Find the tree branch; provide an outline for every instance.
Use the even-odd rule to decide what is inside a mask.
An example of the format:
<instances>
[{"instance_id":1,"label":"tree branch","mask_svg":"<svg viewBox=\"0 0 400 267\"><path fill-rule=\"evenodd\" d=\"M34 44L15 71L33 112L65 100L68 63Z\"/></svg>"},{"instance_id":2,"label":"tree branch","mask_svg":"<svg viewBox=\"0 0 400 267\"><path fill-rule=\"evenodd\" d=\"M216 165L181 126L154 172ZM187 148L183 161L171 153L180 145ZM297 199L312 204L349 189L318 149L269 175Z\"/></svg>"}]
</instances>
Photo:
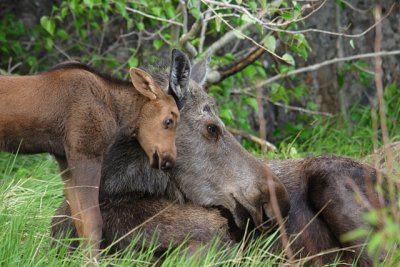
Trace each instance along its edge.
<instances>
[{"instance_id":1,"label":"tree branch","mask_svg":"<svg viewBox=\"0 0 400 267\"><path fill-rule=\"evenodd\" d=\"M308 113L308 114L324 116L330 117L334 116L331 113L315 111L307 109L300 107L293 106L284 104L279 102L275 102L270 99L269 97L263 96L261 98L267 101L276 106L277 106L290 110L292 110L304 113ZM252 97L256 98L257 96L251 92L238 90L235 90L230 93L235 94L245 94ZM256 85L259 86L261 85Z\"/></svg>"},{"instance_id":2,"label":"tree branch","mask_svg":"<svg viewBox=\"0 0 400 267\"><path fill-rule=\"evenodd\" d=\"M186 48L184 49L191 54L191 57L195 57L197 55L197 51L196 50L189 42L197 33L201 28L203 19L201 18L197 20L196 20L189 31L182 35L179 40L179 43L182 48ZM188 47L189 44L192 47Z\"/></svg>"},{"instance_id":3,"label":"tree branch","mask_svg":"<svg viewBox=\"0 0 400 267\"><path fill-rule=\"evenodd\" d=\"M219 67L217 70L210 71L207 75L207 81L208 85L218 83L231 76L241 71L248 66L255 62L265 51L265 49L258 47L256 47L253 49L248 53L240 59L230 63L224 66Z\"/></svg>"},{"instance_id":4,"label":"tree branch","mask_svg":"<svg viewBox=\"0 0 400 267\"><path fill-rule=\"evenodd\" d=\"M147 17L151 19L158 20L164 22L165 22L179 26L183 27L183 24L175 21L173 20L166 19L154 16L143 12L126 6L125 9L130 12L139 14L145 17Z\"/></svg>"},{"instance_id":5,"label":"tree branch","mask_svg":"<svg viewBox=\"0 0 400 267\"><path fill-rule=\"evenodd\" d=\"M277 148L271 143L258 137L251 134L245 132L241 130L229 127L227 127L227 130L234 135L241 136L244 138L251 140L251 141L256 143L263 147L267 148L269 150L275 151Z\"/></svg>"},{"instance_id":6,"label":"tree branch","mask_svg":"<svg viewBox=\"0 0 400 267\"><path fill-rule=\"evenodd\" d=\"M276 81L292 75L295 75L306 72L313 71L320 69L322 67L340 62L349 61L351 61L357 59L370 58L378 56L389 56L398 55L400 54L400 50L394 50L392 51L384 51L369 53L362 54L339 58L336 58L324 61L320 63L305 67L290 71L285 74L279 74L268 79L260 83L261 86L264 86ZM253 89L252 87L248 87L243 89L245 91L249 91Z\"/></svg>"},{"instance_id":7,"label":"tree branch","mask_svg":"<svg viewBox=\"0 0 400 267\"><path fill-rule=\"evenodd\" d=\"M388 172L391 174L393 170L393 165L394 159L392 150L386 147L390 144L385 111L382 75L382 59L379 53L381 49L382 37L382 33L381 12L382 11L381 6L377 4L374 10L374 18L378 23L376 27L375 38L374 42L375 60L375 81L377 93L378 101L379 105L378 106L379 116L385 155L387 156L387 160ZM391 205L390 204L394 217L398 223L400 220L400 215L395 203L397 203L396 194L395 189L400 190L399 186L394 183L392 175L388 175L389 184L388 188Z\"/></svg>"}]
</instances>

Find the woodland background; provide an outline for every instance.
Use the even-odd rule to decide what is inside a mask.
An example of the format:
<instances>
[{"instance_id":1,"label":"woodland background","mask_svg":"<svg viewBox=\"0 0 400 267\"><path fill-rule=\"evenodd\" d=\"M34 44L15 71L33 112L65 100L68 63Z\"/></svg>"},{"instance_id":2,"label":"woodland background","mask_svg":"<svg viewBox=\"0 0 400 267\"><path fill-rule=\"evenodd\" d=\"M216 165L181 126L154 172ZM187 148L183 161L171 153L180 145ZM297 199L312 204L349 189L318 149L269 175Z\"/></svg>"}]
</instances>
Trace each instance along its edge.
<instances>
[{"instance_id":1,"label":"woodland background","mask_svg":"<svg viewBox=\"0 0 400 267\"><path fill-rule=\"evenodd\" d=\"M164 1L96 0L0 0L0 74L26 75L42 72L65 60L78 60L113 76L126 79L129 67L164 64L168 61L172 47L184 50L194 62L208 56L212 56L206 89L217 101L221 118L247 149L258 155L277 158L298 157L328 153L335 153L362 159L384 144L400 141L400 6L397 0L376 1L370 0L249 1L177 0ZM4 241L0 245L0 265L20 262L31 265L60 265L59 261L42 254L48 247L48 227L51 216L62 197L60 181L53 159L49 156L16 156L0 152L0 225L6 225L0 237ZM393 220L391 226L385 227L370 245L371 251L379 246L394 246L399 243L400 229ZM382 69L374 67L376 58L362 55L379 51L389 52L382 58ZM338 60L333 64L327 64L329 60L353 56L354 60ZM136 257L137 262L146 261L148 254ZM377 93L381 84L383 94L381 99ZM378 77L382 78L382 83L376 82Z\"/></svg>"}]
</instances>

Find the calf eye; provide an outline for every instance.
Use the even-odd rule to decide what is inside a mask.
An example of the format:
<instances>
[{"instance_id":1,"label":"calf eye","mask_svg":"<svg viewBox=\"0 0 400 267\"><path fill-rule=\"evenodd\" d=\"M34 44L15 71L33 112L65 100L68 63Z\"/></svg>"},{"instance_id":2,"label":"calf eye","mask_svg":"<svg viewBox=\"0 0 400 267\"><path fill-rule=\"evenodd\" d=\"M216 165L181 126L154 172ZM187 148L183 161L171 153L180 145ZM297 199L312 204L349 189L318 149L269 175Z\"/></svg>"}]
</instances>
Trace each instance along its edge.
<instances>
[{"instance_id":1,"label":"calf eye","mask_svg":"<svg viewBox=\"0 0 400 267\"><path fill-rule=\"evenodd\" d=\"M173 119L168 119L164 120L164 125L165 129L169 129L172 128L174 122Z\"/></svg>"}]
</instances>

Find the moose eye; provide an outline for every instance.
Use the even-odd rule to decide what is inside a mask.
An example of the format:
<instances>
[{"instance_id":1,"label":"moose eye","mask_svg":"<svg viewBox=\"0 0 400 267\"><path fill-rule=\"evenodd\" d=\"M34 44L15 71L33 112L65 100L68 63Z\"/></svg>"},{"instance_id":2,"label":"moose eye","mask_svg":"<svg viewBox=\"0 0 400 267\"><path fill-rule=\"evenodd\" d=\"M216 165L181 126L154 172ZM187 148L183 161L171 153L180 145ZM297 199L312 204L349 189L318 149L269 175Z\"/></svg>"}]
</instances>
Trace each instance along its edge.
<instances>
[{"instance_id":1,"label":"moose eye","mask_svg":"<svg viewBox=\"0 0 400 267\"><path fill-rule=\"evenodd\" d=\"M207 127L207 131L210 136L210 137L217 138L219 134L219 130L218 126L217 126L214 124L209 124Z\"/></svg>"},{"instance_id":2,"label":"moose eye","mask_svg":"<svg viewBox=\"0 0 400 267\"><path fill-rule=\"evenodd\" d=\"M174 122L173 119L168 119L164 120L164 125L165 129L169 129L172 128Z\"/></svg>"}]
</instances>

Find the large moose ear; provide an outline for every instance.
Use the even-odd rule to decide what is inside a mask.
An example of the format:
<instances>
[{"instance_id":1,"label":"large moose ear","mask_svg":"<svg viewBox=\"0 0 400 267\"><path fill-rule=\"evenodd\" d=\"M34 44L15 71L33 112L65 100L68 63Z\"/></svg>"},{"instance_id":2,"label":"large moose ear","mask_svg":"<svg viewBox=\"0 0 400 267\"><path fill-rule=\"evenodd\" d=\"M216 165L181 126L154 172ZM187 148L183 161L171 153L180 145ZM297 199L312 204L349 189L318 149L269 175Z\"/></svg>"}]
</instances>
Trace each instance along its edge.
<instances>
[{"instance_id":1,"label":"large moose ear","mask_svg":"<svg viewBox=\"0 0 400 267\"><path fill-rule=\"evenodd\" d=\"M136 68L131 68L130 70L130 74L132 82L136 90L144 96L150 99L150 100L154 100L157 98L156 91L156 87L154 82L151 76L146 72L140 69Z\"/></svg>"},{"instance_id":2,"label":"large moose ear","mask_svg":"<svg viewBox=\"0 0 400 267\"><path fill-rule=\"evenodd\" d=\"M177 49L172 49L172 59L169 78L169 86L168 93L173 96L176 102L178 109L181 110L184 105L185 101L185 97L188 91L189 84L190 74L191 69L189 60L186 55Z\"/></svg>"},{"instance_id":3,"label":"large moose ear","mask_svg":"<svg viewBox=\"0 0 400 267\"><path fill-rule=\"evenodd\" d=\"M207 73L209 62L210 64L211 54L209 53L207 53L206 57L199 61L200 62L195 63L193 67L192 66L192 70L190 78L195 81L195 82L201 86L205 85Z\"/></svg>"}]
</instances>

